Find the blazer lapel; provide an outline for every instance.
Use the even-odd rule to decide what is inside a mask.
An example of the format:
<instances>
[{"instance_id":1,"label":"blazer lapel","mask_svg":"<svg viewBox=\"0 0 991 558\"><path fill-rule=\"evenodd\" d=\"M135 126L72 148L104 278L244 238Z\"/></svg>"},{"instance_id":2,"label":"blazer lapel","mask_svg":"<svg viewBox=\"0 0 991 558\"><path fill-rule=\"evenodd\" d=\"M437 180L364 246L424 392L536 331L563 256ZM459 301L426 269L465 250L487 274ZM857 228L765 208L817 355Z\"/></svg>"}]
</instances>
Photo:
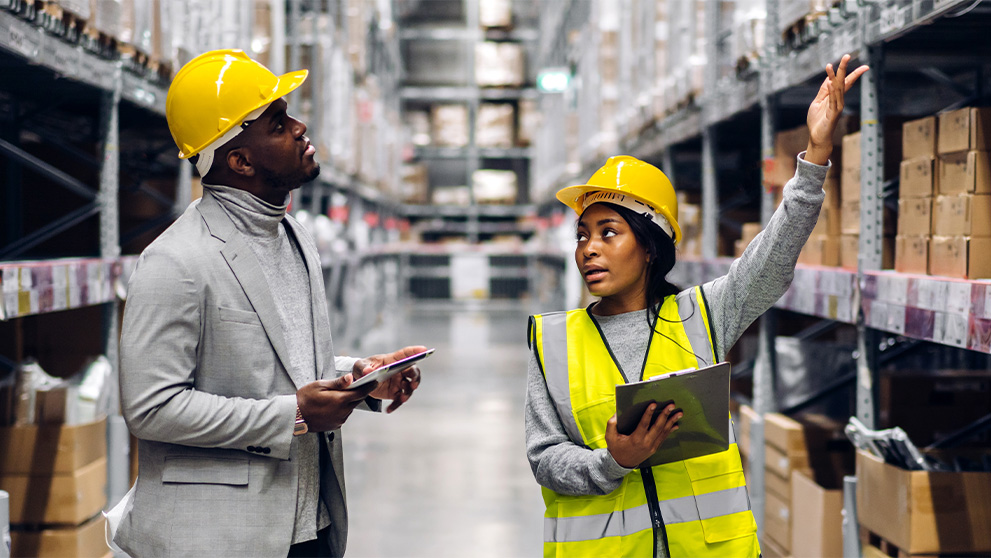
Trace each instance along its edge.
<instances>
[{"instance_id":1,"label":"blazer lapel","mask_svg":"<svg viewBox=\"0 0 991 558\"><path fill-rule=\"evenodd\" d=\"M241 234L213 196L208 191L204 191L203 199L198 207L212 235L226 243L221 252L258 316L273 347L289 377L290 362L281 322L270 288L256 256ZM293 377L293 381L297 388L302 387Z\"/></svg>"},{"instance_id":2,"label":"blazer lapel","mask_svg":"<svg viewBox=\"0 0 991 558\"><path fill-rule=\"evenodd\" d=\"M317 372L317 379L332 378L337 376L336 369L334 365L334 351L331 334L327 304L327 298L324 287L322 265L318 253L308 240L307 234L296 220L288 217L283 221L288 225L288 230L302 253L308 270L311 291L315 357L315 364ZM330 370L325 369L329 364Z\"/></svg>"}]
</instances>

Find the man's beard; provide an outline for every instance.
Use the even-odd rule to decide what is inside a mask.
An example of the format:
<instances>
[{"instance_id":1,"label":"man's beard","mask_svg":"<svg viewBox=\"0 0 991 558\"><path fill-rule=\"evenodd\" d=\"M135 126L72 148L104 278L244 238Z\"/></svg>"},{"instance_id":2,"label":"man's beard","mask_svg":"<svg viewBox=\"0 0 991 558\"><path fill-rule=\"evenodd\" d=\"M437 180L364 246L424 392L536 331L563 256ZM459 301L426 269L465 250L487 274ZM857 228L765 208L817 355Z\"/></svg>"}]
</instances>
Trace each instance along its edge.
<instances>
[{"instance_id":1,"label":"man's beard","mask_svg":"<svg viewBox=\"0 0 991 558\"><path fill-rule=\"evenodd\" d=\"M278 190L290 191L298 188L304 183L315 180L320 175L320 166L318 162L311 172L303 174L302 172L291 175L280 175L268 169L262 168L258 169L264 181L272 187Z\"/></svg>"}]
</instances>

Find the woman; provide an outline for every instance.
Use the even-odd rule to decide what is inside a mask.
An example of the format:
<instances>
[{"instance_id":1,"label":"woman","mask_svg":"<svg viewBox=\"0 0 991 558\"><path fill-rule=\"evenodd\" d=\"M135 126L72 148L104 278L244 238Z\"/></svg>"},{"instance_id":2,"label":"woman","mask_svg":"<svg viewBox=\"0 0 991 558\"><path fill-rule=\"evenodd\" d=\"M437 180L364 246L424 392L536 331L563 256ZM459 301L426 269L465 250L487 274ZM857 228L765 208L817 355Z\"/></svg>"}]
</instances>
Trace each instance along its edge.
<instances>
[{"instance_id":1,"label":"woman","mask_svg":"<svg viewBox=\"0 0 991 558\"><path fill-rule=\"evenodd\" d=\"M641 466L677 427L683 412L669 404L651 425L655 404L648 407L635 431L623 436L616 429L614 385L644 379L666 372L720 363L744 330L788 289L799 252L816 223L824 196L822 185L829 167L833 132L843 107L844 94L868 68L863 65L847 76L848 55L843 57L835 74L831 65L807 116L810 138L807 151L799 155L796 176L784 187L784 200L767 225L725 276L681 292L664 279L675 263L675 246L681 238L674 190L667 178L654 167L630 157L613 157L584 185L565 188L556 197L579 214L575 260L592 295L601 299L587 308L531 317L529 331L530 357L526 411L527 455L546 504L544 556L759 556L760 550L739 454L732 432L728 451L653 467Z\"/></svg>"}]
</instances>

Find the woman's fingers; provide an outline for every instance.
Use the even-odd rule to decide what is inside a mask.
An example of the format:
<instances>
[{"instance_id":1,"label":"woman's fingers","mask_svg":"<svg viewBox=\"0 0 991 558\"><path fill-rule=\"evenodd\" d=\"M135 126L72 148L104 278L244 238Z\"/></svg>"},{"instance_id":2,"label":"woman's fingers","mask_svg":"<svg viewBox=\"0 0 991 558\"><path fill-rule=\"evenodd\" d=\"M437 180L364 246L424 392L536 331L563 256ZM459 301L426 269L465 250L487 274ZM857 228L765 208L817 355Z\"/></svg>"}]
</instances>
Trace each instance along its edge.
<instances>
[{"instance_id":1,"label":"woman's fingers","mask_svg":"<svg viewBox=\"0 0 991 558\"><path fill-rule=\"evenodd\" d=\"M655 410L658 405L651 403L645 411L637 428L637 430L645 433L649 432L651 426L651 422Z\"/></svg>"},{"instance_id":2,"label":"woman's fingers","mask_svg":"<svg viewBox=\"0 0 991 558\"><path fill-rule=\"evenodd\" d=\"M849 90L858 79L865 73L869 70L869 66L865 65L862 65L857 68L850 74L846 77L844 81L845 91L849 91Z\"/></svg>"}]
</instances>

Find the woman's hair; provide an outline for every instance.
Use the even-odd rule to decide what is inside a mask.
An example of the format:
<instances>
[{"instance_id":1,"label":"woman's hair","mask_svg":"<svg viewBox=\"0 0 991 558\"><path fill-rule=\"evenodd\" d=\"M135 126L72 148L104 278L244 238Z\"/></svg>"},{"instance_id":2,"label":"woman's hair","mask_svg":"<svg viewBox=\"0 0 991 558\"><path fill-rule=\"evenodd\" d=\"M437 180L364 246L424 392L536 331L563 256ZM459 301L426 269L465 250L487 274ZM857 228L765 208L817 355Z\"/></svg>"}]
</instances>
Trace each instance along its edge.
<instances>
[{"instance_id":1,"label":"woman's hair","mask_svg":"<svg viewBox=\"0 0 991 558\"><path fill-rule=\"evenodd\" d=\"M662 229L646 217L624 207L610 203L600 202L617 212L629 225L638 243L645 251L649 259L647 266L646 290L647 316L649 323L653 324L658 316L660 305L667 296L679 294L680 289L666 280L666 276L674 266L676 259L674 242Z\"/></svg>"}]
</instances>

